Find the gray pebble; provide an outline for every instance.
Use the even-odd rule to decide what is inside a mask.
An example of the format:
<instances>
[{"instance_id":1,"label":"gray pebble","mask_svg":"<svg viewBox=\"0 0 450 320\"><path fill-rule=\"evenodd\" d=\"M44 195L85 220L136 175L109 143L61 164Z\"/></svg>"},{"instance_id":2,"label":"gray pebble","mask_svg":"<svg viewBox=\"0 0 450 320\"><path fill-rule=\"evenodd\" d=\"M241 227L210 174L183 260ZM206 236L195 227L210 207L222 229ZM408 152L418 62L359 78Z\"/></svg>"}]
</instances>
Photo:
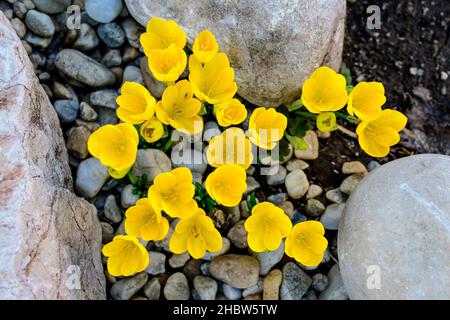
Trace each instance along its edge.
<instances>
[{"instance_id":1,"label":"gray pebble","mask_svg":"<svg viewBox=\"0 0 450 320\"><path fill-rule=\"evenodd\" d=\"M247 248L248 244L247 243L247 232L244 226L244 221L242 220L235 224L229 231L227 235L228 239L238 248L243 249Z\"/></svg>"},{"instance_id":2,"label":"gray pebble","mask_svg":"<svg viewBox=\"0 0 450 320\"><path fill-rule=\"evenodd\" d=\"M163 290L164 297L168 300L188 300L190 296L190 292L188 282L186 277L182 272L177 272L168 277L167 281Z\"/></svg>"},{"instance_id":3,"label":"gray pebble","mask_svg":"<svg viewBox=\"0 0 450 320\"><path fill-rule=\"evenodd\" d=\"M72 100L58 100L54 102L54 107L57 114L59 118L62 123L69 123L74 121L77 117L79 106L77 103Z\"/></svg>"},{"instance_id":4,"label":"gray pebble","mask_svg":"<svg viewBox=\"0 0 450 320\"><path fill-rule=\"evenodd\" d=\"M142 272L137 274L132 277L125 278L117 282L112 286L111 291L111 295L114 300L128 300L135 294L147 283L148 277L147 273Z\"/></svg>"},{"instance_id":5,"label":"gray pebble","mask_svg":"<svg viewBox=\"0 0 450 320\"><path fill-rule=\"evenodd\" d=\"M25 23L32 32L41 37L48 38L52 37L55 32L55 27L51 18L47 14L40 12L36 10L29 10L26 15L25 19Z\"/></svg>"},{"instance_id":6,"label":"gray pebble","mask_svg":"<svg viewBox=\"0 0 450 320\"><path fill-rule=\"evenodd\" d=\"M345 207L345 204L330 204L326 209L322 216L321 215L320 221L323 225L325 229L332 230L338 230L340 221Z\"/></svg>"},{"instance_id":7,"label":"gray pebble","mask_svg":"<svg viewBox=\"0 0 450 320\"><path fill-rule=\"evenodd\" d=\"M193 281L193 285L199 296L200 300L214 300L216 296L218 290L218 286L217 282L213 279L209 277L203 276L196 276Z\"/></svg>"},{"instance_id":8,"label":"gray pebble","mask_svg":"<svg viewBox=\"0 0 450 320\"><path fill-rule=\"evenodd\" d=\"M228 300L239 300L242 296L242 290L231 286L223 283L222 288L223 293Z\"/></svg>"},{"instance_id":9,"label":"gray pebble","mask_svg":"<svg viewBox=\"0 0 450 320\"><path fill-rule=\"evenodd\" d=\"M55 66L62 74L83 84L94 87L99 87L111 85L115 83L115 76L108 68L93 59L78 51L73 49L64 49L57 54L55 62Z\"/></svg>"},{"instance_id":10,"label":"gray pebble","mask_svg":"<svg viewBox=\"0 0 450 320\"><path fill-rule=\"evenodd\" d=\"M25 41L31 45L31 46L41 48L41 49L45 49L50 45L52 38L44 38L36 35L30 32L28 32L25 37Z\"/></svg>"},{"instance_id":11,"label":"gray pebble","mask_svg":"<svg viewBox=\"0 0 450 320\"><path fill-rule=\"evenodd\" d=\"M21 39L25 37L27 30L25 25L21 20L17 18L13 18L11 21L11 24L19 38Z\"/></svg>"},{"instance_id":12,"label":"gray pebble","mask_svg":"<svg viewBox=\"0 0 450 320\"><path fill-rule=\"evenodd\" d=\"M111 23L102 24L97 28L97 32L100 39L110 48L117 48L121 46L125 41L125 33L118 23L113 22Z\"/></svg>"},{"instance_id":13,"label":"gray pebble","mask_svg":"<svg viewBox=\"0 0 450 320\"><path fill-rule=\"evenodd\" d=\"M90 158L85 160L84 160L79 164L75 181L75 188L79 195L89 199L94 197L100 191L102 187L110 178L107 167L103 166L98 159L94 158Z\"/></svg>"},{"instance_id":14,"label":"gray pebble","mask_svg":"<svg viewBox=\"0 0 450 320\"><path fill-rule=\"evenodd\" d=\"M315 290L320 293L326 289L328 285L328 277L325 275L321 273L316 273L312 278L312 286L314 289Z\"/></svg>"},{"instance_id":15,"label":"gray pebble","mask_svg":"<svg viewBox=\"0 0 450 320\"><path fill-rule=\"evenodd\" d=\"M130 184L126 186L125 187L121 192L121 204L123 208L128 208L132 206L139 200L139 196L135 194L133 194L134 186Z\"/></svg>"},{"instance_id":16,"label":"gray pebble","mask_svg":"<svg viewBox=\"0 0 450 320\"><path fill-rule=\"evenodd\" d=\"M271 174L267 175L266 178L268 185L274 186L282 184L285 180L287 173L287 169L280 165L276 165L268 169Z\"/></svg>"},{"instance_id":17,"label":"gray pebble","mask_svg":"<svg viewBox=\"0 0 450 320\"><path fill-rule=\"evenodd\" d=\"M88 51L98 46L99 42L99 40L95 31L90 25L86 23L82 23L78 32L78 36L76 41L74 42L73 47L73 48L78 49L84 51Z\"/></svg>"},{"instance_id":18,"label":"gray pebble","mask_svg":"<svg viewBox=\"0 0 450 320\"><path fill-rule=\"evenodd\" d=\"M147 265L146 272L152 275L156 275L160 274L165 273L165 268L166 256L162 253L154 251L149 251L150 261L148 267Z\"/></svg>"},{"instance_id":19,"label":"gray pebble","mask_svg":"<svg viewBox=\"0 0 450 320\"><path fill-rule=\"evenodd\" d=\"M104 56L103 55L102 62L103 64L108 67L120 66L122 63L122 58L121 53L119 49L112 49L108 50Z\"/></svg>"},{"instance_id":20,"label":"gray pebble","mask_svg":"<svg viewBox=\"0 0 450 320\"><path fill-rule=\"evenodd\" d=\"M85 102L81 102L80 107L80 118L86 121L94 121L98 118L98 114L97 113L89 104Z\"/></svg>"},{"instance_id":21,"label":"gray pebble","mask_svg":"<svg viewBox=\"0 0 450 320\"><path fill-rule=\"evenodd\" d=\"M347 195L343 194L338 187L337 189L332 189L326 192L325 196L329 201L340 204L343 203L345 203L347 199Z\"/></svg>"},{"instance_id":22,"label":"gray pebble","mask_svg":"<svg viewBox=\"0 0 450 320\"><path fill-rule=\"evenodd\" d=\"M300 300L307 291L312 284L312 280L310 276L305 273L302 269L293 262L288 262L283 268L283 278L280 290L280 296L281 300Z\"/></svg>"},{"instance_id":23,"label":"gray pebble","mask_svg":"<svg viewBox=\"0 0 450 320\"><path fill-rule=\"evenodd\" d=\"M144 287L143 290L145 296L150 300L158 300L160 299L161 285L159 279L155 277L156 278L151 279Z\"/></svg>"},{"instance_id":24,"label":"gray pebble","mask_svg":"<svg viewBox=\"0 0 450 320\"><path fill-rule=\"evenodd\" d=\"M109 220L114 223L119 223L121 222L123 218L122 213L118 205L117 204L116 199L114 195L110 195L106 198L104 210L105 217Z\"/></svg>"},{"instance_id":25,"label":"gray pebble","mask_svg":"<svg viewBox=\"0 0 450 320\"><path fill-rule=\"evenodd\" d=\"M109 223L105 222L100 222L102 231L102 243L106 244L107 243L111 242L114 236L114 230L112 226Z\"/></svg>"},{"instance_id":26,"label":"gray pebble","mask_svg":"<svg viewBox=\"0 0 450 320\"><path fill-rule=\"evenodd\" d=\"M308 199L305 208L305 210L308 215L316 217L321 215L325 211L325 207L323 203L316 199Z\"/></svg>"},{"instance_id":27,"label":"gray pebble","mask_svg":"<svg viewBox=\"0 0 450 320\"><path fill-rule=\"evenodd\" d=\"M103 23L108 23L112 21L119 16L122 11L123 7L122 0L86 0L86 9L87 13L90 17L96 21Z\"/></svg>"},{"instance_id":28,"label":"gray pebble","mask_svg":"<svg viewBox=\"0 0 450 320\"><path fill-rule=\"evenodd\" d=\"M280 245L276 250L272 251L257 253L255 255L260 264L260 275L264 276L264 275L268 274L271 269L277 264L281 261L284 255L284 241L282 241Z\"/></svg>"},{"instance_id":29,"label":"gray pebble","mask_svg":"<svg viewBox=\"0 0 450 320\"><path fill-rule=\"evenodd\" d=\"M44 12L50 14L54 14L61 13L65 11L67 7L71 5L71 0L32 0L34 4L39 11Z\"/></svg>"}]
</instances>

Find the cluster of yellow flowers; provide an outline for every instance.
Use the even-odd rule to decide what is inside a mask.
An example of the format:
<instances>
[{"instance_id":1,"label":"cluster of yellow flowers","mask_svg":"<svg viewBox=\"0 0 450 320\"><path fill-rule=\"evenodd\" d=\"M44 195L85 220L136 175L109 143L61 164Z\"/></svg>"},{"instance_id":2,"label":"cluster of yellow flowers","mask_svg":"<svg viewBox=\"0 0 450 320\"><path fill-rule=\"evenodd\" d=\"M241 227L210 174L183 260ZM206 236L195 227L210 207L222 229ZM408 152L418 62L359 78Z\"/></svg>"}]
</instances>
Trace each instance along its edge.
<instances>
[{"instance_id":1,"label":"cluster of yellow flowers","mask_svg":"<svg viewBox=\"0 0 450 320\"><path fill-rule=\"evenodd\" d=\"M340 110L347 104L347 111L351 116L355 116L360 119L356 131L359 143L361 147L365 152L374 157L385 157L390 152L390 147L398 143L400 139L399 133L406 125L408 118L398 111L390 109L381 110L386 101L385 92L383 84L378 82L359 82L348 95L346 80L344 76L327 67L320 67L304 82L302 90L301 102L312 114L318 114L317 121L319 130L326 131L332 127L324 124L336 123L336 115L333 113Z\"/></svg>"},{"instance_id":2,"label":"cluster of yellow flowers","mask_svg":"<svg viewBox=\"0 0 450 320\"><path fill-rule=\"evenodd\" d=\"M148 144L158 141L166 132L165 125L191 135L203 132L203 120L201 114L206 105L210 105L219 125L226 128L221 134L212 138L206 152L207 161L215 169L207 177L204 184L207 193L217 204L228 207L238 206L247 187L246 171L253 162L252 144L271 151L283 137L288 124L286 116L272 108L257 107L250 116L247 133L237 126L247 118L247 109L235 96L237 89L234 72L225 53L221 53L215 37L210 31L204 30L196 37L192 49L193 54L188 57L185 50L186 35L176 22L152 17L141 40L150 70L156 79L167 84L160 101L156 100L145 87L137 83L125 82L117 99L117 116L123 122L116 125L105 125L93 133L88 140L88 148L91 154L107 166L112 177L119 179L126 175L135 162L139 143L139 133ZM169 218L178 219L174 232L169 241L169 249L178 255L187 251L195 259L200 259L208 252L216 252L222 249L222 237L212 221L194 200L195 188L191 171L184 166L158 175L148 190L148 197L140 199L125 212L125 235L117 236L101 250L108 259L107 265L109 273L114 276L128 276L145 269L149 262L149 255L141 241L159 241L164 239L169 231ZM361 82L348 95L346 80L343 76L326 67L320 67L303 84L301 103L316 117L319 130L330 131L336 122L336 112L346 105L349 114L360 119L357 132L362 148L371 155L379 157L384 156L389 152L389 148L399 140L399 131L406 125L406 117L397 111L380 108L386 101L383 84L375 82ZM268 202L263 202L255 205L244 225L248 235L248 246L255 252L277 249L285 238L285 253L307 267L320 264L328 244L324 236L325 230L319 221L307 221L293 225L283 210ZM189 72L188 79L180 79L188 64ZM137 131L135 125L141 126Z\"/></svg>"}]
</instances>

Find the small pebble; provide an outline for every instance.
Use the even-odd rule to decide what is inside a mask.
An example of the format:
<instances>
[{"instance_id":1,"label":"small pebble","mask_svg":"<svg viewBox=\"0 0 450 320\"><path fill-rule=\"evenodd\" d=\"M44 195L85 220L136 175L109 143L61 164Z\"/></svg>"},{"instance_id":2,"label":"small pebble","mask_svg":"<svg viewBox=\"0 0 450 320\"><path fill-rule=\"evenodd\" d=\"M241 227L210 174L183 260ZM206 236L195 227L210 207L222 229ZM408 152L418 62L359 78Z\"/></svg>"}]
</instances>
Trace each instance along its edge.
<instances>
[{"instance_id":1,"label":"small pebble","mask_svg":"<svg viewBox=\"0 0 450 320\"><path fill-rule=\"evenodd\" d=\"M335 188L337 189L332 189L326 192L325 196L329 201L340 204L343 203L345 203L347 199L347 195L341 192L339 188Z\"/></svg>"},{"instance_id":2,"label":"small pebble","mask_svg":"<svg viewBox=\"0 0 450 320\"><path fill-rule=\"evenodd\" d=\"M364 177L363 175L355 174L352 175L347 177L341 184L339 190L340 188L340 191L348 195L354 190L359 183Z\"/></svg>"},{"instance_id":3,"label":"small pebble","mask_svg":"<svg viewBox=\"0 0 450 320\"><path fill-rule=\"evenodd\" d=\"M123 218L122 213L118 205L117 204L116 199L114 195L110 195L106 198L105 202L104 213L106 218L112 222L115 223L119 223L121 222Z\"/></svg>"},{"instance_id":4,"label":"small pebble","mask_svg":"<svg viewBox=\"0 0 450 320\"><path fill-rule=\"evenodd\" d=\"M306 195L306 199L316 198L317 197L321 195L323 191L322 187L319 187L321 186L315 184L311 184L309 187L308 191Z\"/></svg>"},{"instance_id":5,"label":"small pebble","mask_svg":"<svg viewBox=\"0 0 450 320\"><path fill-rule=\"evenodd\" d=\"M48 38L52 37L55 32L55 27L51 18L47 14L40 12L36 10L29 10L26 15L25 19L25 23L32 32L41 37Z\"/></svg>"},{"instance_id":6,"label":"small pebble","mask_svg":"<svg viewBox=\"0 0 450 320\"><path fill-rule=\"evenodd\" d=\"M135 294L147 283L148 277L147 273L141 272L131 277L125 278L117 282L112 286L111 291L111 295L114 300L128 300Z\"/></svg>"},{"instance_id":7,"label":"small pebble","mask_svg":"<svg viewBox=\"0 0 450 320\"><path fill-rule=\"evenodd\" d=\"M325 207L323 204L323 203L316 199L308 199L305 208L305 210L308 215L315 217L320 216L325 211Z\"/></svg>"},{"instance_id":8,"label":"small pebble","mask_svg":"<svg viewBox=\"0 0 450 320\"><path fill-rule=\"evenodd\" d=\"M159 279L156 277L147 282L148 283L144 286L143 291L145 296L150 300L158 300L160 299L161 285Z\"/></svg>"},{"instance_id":9,"label":"small pebble","mask_svg":"<svg viewBox=\"0 0 450 320\"><path fill-rule=\"evenodd\" d=\"M346 204L330 204L326 209L322 216L321 215L320 221L326 230L338 230L339 228L339 223L341 219L345 205Z\"/></svg>"},{"instance_id":10,"label":"small pebble","mask_svg":"<svg viewBox=\"0 0 450 320\"><path fill-rule=\"evenodd\" d=\"M79 126L73 126L67 133L67 148L69 152L79 159L85 159L89 154L87 147L87 142L91 133L87 128Z\"/></svg>"},{"instance_id":11,"label":"small pebble","mask_svg":"<svg viewBox=\"0 0 450 320\"><path fill-rule=\"evenodd\" d=\"M125 33L118 23L113 22L111 23L102 24L97 28L97 32L100 39L110 48L117 48L121 46L125 41Z\"/></svg>"},{"instance_id":12,"label":"small pebble","mask_svg":"<svg viewBox=\"0 0 450 320\"><path fill-rule=\"evenodd\" d=\"M190 296L190 292L188 282L186 276L180 272L176 272L168 278L163 290L164 297L168 300L188 300Z\"/></svg>"},{"instance_id":13,"label":"small pebble","mask_svg":"<svg viewBox=\"0 0 450 320\"><path fill-rule=\"evenodd\" d=\"M166 272L165 266L166 258L165 254L155 251L151 251L149 252L150 260L148 267L147 265L146 272L151 275L156 275L161 274Z\"/></svg>"},{"instance_id":14,"label":"small pebble","mask_svg":"<svg viewBox=\"0 0 450 320\"><path fill-rule=\"evenodd\" d=\"M359 161L353 161L349 162L345 162L342 167L342 173L345 174L367 174L367 168Z\"/></svg>"},{"instance_id":15,"label":"small pebble","mask_svg":"<svg viewBox=\"0 0 450 320\"><path fill-rule=\"evenodd\" d=\"M98 118L98 114L96 112L89 104L85 102L81 102L80 107L80 118L86 121L94 121Z\"/></svg>"},{"instance_id":16,"label":"small pebble","mask_svg":"<svg viewBox=\"0 0 450 320\"><path fill-rule=\"evenodd\" d=\"M54 102L54 107L57 114L59 118L62 123L69 123L74 121L77 117L79 106L77 103L72 100L58 100Z\"/></svg>"}]
</instances>

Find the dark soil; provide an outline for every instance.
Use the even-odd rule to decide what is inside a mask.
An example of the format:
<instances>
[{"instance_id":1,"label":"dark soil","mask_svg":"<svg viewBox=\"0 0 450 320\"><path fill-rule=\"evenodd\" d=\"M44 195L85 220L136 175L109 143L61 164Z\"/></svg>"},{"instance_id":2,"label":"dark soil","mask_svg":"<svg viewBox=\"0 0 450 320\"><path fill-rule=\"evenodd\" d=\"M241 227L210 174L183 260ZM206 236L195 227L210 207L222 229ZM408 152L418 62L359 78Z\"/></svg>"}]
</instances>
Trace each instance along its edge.
<instances>
[{"instance_id":1,"label":"dark soil","mask_svg":"<svg viewBox=\"0 0 450 320\"><path fill-rule=\"evenodd\" d=\"M347 25L344 52L344 63L350 68L353 77L359 81L379 81L384 83L388 99L386 107L395 108L405 113L409 119L408 127L402 134L402 145L414 152L421 153L435 153L450 154L450 42L450 0L444 0L402 0L398 1L366 0L352 0L347 2ZM366 26L367 18L372 15L366 12L369 5L376 5L380 7L381 26L379 30L369 30Z\"/></svg>"}]
</instances>

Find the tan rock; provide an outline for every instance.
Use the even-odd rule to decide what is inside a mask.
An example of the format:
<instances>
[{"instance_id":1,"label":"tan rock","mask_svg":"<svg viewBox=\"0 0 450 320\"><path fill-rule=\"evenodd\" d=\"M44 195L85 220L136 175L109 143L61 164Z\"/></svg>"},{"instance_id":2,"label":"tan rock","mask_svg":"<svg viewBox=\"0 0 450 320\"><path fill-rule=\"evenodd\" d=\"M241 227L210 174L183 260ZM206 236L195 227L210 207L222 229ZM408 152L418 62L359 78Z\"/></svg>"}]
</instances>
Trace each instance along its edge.
<instances>
[{"instance_id":1,"label":"tan rock","mask_svg":"<svg viewBox=\"0 0 450 320\"><path fill-rule=\"evenodd\" d=\"M349 162L345 162L342 167L342 173L345 174L367 174L367 168L359 161L353 161Z\"/></svg>"},{"instance_id":2,"label":"tan rock","mask_svg":"<svg viewBox=\"0 0 450 320\"><path fill-rule=\"evenodd\" d=\"M310 130L308 130L305 135L304 140L308 146L306 150L295 150L295 157L299 159L308 160L314 160L318 158L319 154L319 144L317 135L314 131Z\"/></svg>"},{"instance_id":3,"label":"tan rock","mask_svg":"<svg viewBox=\"0 0 450 320\"><path fill-rule=\"evenodd\" d=\"M0 11L0 54L3 58L0 62L0 151L0 218L0 299L105 299L105 280L101 263L101 229L94 206L73 194L72 180L64 141L56 113L34 74L33 67L21 42L4 15Z\"/></svg>"},{"instance_id":4,"label":"tan rock","mask_svg":"<svg viewBox=\"0 0 450 320\"><path fill-rule=\"evenodd\" d=\"M282 280L282 273L279 269L274 269L264 278L263 285L263 300L279 300L279 293L280 287Z\"/></svg>"}]
</instances>

